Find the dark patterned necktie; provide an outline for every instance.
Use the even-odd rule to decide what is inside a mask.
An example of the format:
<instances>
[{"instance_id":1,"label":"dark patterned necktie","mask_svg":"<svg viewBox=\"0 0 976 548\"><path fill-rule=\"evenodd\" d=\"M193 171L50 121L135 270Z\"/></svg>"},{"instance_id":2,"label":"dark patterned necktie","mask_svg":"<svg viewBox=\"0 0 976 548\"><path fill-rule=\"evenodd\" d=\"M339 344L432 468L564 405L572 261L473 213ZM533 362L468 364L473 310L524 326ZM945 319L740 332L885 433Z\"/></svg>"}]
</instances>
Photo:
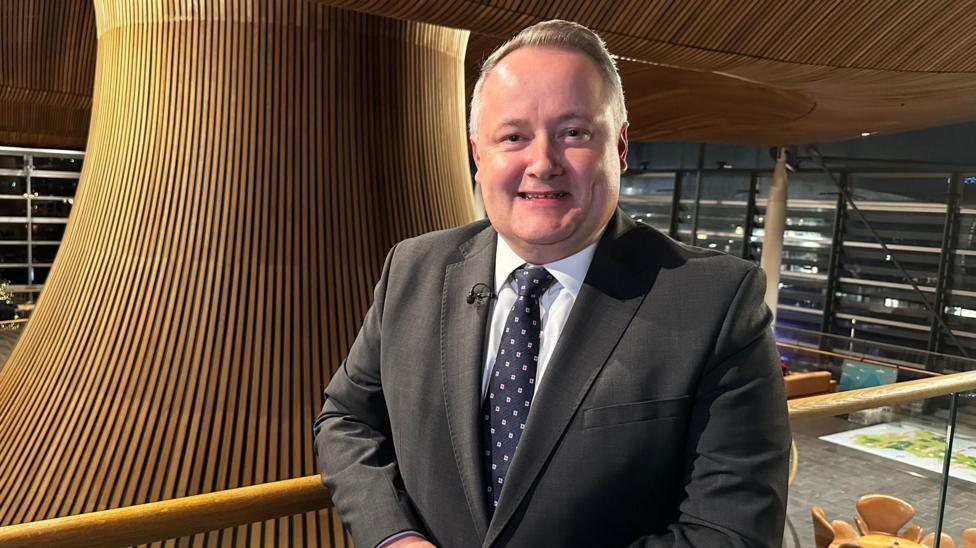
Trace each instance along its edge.
<instances>
[{"instance_id":1,"label":"dark patterned necktie","mask_svg":"<svg viewBox=\"0 0 976 548\"><path fill-rule=\"evenodd\" d=\"M492 513L497 505L505 478L524 428L534 391L540 343L541 323L539 302L542 295L554 280L551 274L542 267L528 268L524 265L514 271L513 276L517 284L518 297L508 315L488 385L488 394L483 409L483 434L488 498L490 502L489 508Z\"/></svg>"}]
</instances>

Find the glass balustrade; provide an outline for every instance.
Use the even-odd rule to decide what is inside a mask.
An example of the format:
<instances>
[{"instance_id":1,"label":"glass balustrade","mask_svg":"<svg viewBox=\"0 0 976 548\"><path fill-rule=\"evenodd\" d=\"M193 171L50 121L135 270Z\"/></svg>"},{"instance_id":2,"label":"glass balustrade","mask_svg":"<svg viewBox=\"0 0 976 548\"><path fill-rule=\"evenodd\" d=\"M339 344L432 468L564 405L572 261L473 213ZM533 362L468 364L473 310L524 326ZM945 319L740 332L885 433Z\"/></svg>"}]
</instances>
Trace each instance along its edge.
<instances>
[{"instance_id":1,"label":"glass balustrade","mask_svg":"<svg viewBox=\"0 0 976 548\"><path fill-rule=\"evenodd\" d=\"M820 547L827 533L839 539L851 533L837 519L850 525L861 546L898 546L902 548L936 545L925 536L940 531L952 538L956 546L963 547L963 535L976 535L976 392L965 392L876 406L856 412L805 417L796 413L804 400L791 399L791 423L795 444L795 474L790 485L784 547ZM786 377L787 385L817 371L829 371L833 385L821 384L820 394L829 393L835 402L850 390L881 387L919 378L946 378L936 372L972 371L976 362L949 355L937 355L905 348L898 355L892 348L882 357L875 343L783 328L777 330L780 353L794 372ZM826 519L817 533L817 520L813 514L814 507L821 508ZM930 371L916 366L930 364ZM895 518L904 512L904 520Z\"/></svg>"}]
</instances>

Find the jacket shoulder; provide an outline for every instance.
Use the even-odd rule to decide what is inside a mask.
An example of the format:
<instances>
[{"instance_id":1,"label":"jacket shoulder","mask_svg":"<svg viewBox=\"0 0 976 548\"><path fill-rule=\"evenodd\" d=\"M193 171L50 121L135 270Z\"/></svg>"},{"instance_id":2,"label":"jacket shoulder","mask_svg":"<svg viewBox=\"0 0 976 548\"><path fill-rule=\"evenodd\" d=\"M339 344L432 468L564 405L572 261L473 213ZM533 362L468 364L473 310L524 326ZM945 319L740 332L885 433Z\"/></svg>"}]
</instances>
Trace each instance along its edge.
<instances>
[{"instance_id":1,"label":"jacket shoulder","mask_svg":"<svg viewBox=\"0 0 976 548\"><path fill-rule=\"evenodd\" d=\"M487 219L481 219L458 227L434 231L423 234L400 241L395 247L395 251L393 259L394 263L409 262L424 260L426 264L445 264L458 261L462 258L461 251L467 245L476 240L489 240L485 231L493 231Z\"/></svg>"}]
</instances>

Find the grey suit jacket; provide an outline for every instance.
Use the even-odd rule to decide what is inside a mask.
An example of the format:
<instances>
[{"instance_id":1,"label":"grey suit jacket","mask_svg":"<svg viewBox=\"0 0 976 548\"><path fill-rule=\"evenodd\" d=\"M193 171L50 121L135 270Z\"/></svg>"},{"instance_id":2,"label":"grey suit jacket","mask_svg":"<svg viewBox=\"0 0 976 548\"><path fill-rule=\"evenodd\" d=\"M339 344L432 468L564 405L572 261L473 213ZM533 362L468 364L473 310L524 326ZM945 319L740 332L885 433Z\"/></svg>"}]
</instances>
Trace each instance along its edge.
<instances>
[{"instance_id":1,"label":"grey suit jacket","mask_svg":"<svg viewBox=\"0 0 976 548\"><path fill-rule=\"evenodd\" d=\"M635 224L618 209L603 237L538 391L494 516L489 523L480 442L480 386L489 307L465 302L473 284L484 283L492 287L496 234L486 221L405 240L390 251L371 307L349 355L326 389L324 406L314 425L316 451L323 479L358 547L370 547L400 530L419 530L437 545L450 547L511 546L779 547L783 534L790 435L782 379L770 326L771 314L763 304L764 276L753 264L730 256L678 244L649 227Z\"/></svg>"}]
</instances>

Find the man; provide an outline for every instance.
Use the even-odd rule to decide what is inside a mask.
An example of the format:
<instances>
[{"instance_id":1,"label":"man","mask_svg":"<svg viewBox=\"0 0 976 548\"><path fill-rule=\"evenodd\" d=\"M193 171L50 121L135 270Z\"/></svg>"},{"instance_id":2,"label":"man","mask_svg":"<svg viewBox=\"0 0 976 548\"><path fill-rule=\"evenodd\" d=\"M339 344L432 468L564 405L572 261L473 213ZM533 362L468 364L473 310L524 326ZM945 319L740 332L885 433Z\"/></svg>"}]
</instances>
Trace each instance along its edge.
<instances>
[{"instance_id":1,"label":"man","mask_svg":"<svg viewBox=\"0 0 976 548\"><path fill-rule=\"evenodd\" d=\"M585 27L563 21L548 21L526 29L486 60L471 103L471 144L488 220L403 241L390 252L359 337L325 392L325 405L315 425L316 447L324 481L357 546L535 546L772 547L782 543L789 437L785 400L767 308L763 306L764 276L752 263L677 243L648 227L631 222L616 206L621 172L626 169L627 124L619 75L601 40Z\"/></svg>"}]
</instances>

